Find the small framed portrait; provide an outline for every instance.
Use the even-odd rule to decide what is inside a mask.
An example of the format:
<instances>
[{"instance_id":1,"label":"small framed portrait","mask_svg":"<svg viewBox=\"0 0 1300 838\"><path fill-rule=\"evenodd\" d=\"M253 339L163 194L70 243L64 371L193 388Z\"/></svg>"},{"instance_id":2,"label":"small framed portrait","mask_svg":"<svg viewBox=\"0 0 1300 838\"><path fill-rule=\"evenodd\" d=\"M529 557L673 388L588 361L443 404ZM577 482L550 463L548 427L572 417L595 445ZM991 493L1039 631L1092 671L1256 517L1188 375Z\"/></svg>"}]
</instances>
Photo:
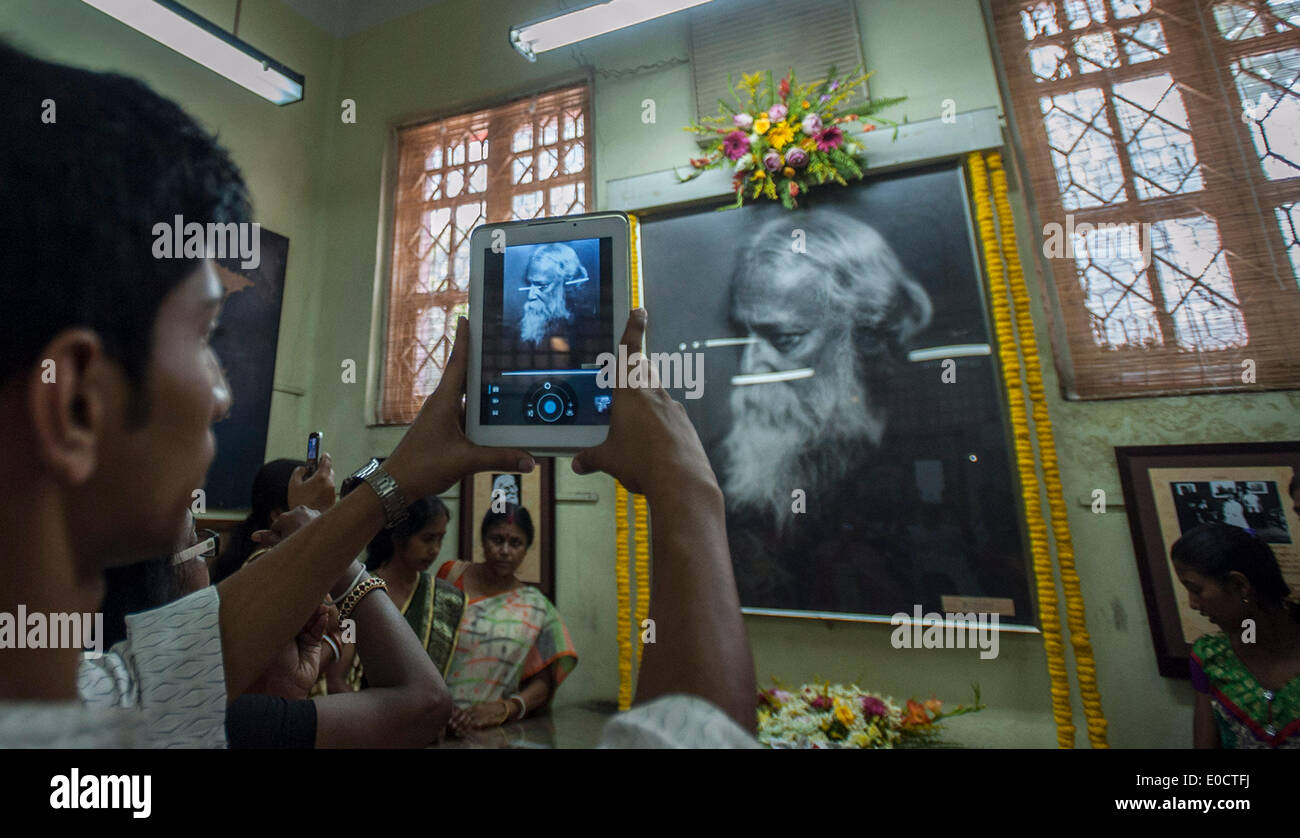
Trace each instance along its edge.
<instances>
[{"instance_id":1,"label":"small framed portrait","mask_svg":"<svg viewBox=\"0 0 1300 838\"><path fill-rule=\"evenodd\" d=\"M555 602L554 475L554 458L536 458L537 466L531 473L483 472L464 479L461 485L459 544L459 559L463 561L483 562L483 548L480 530L484 515L492 508L495 500L499 508L504 503L516 504L527 510L534 526L534 538L517 573L521 581L538 587L551 601Z\"/></svg>"},{"instance_id":2,"label":"small framed portrait","mask_svg":"<svg viewBox=\"0 0 1300 838\"><path fill-rule=\"evenodd\" d=\"M1290 490L1300 472L1300 442L1116 447L1116 456L1160 674L1186 677L1190 646L1201 635L1219 631L1211 622L1190 608L1187 592L1177 579L1170 557L1170 548L1184 532L1207 523L1225 523L1248 530L1270 545L1287 583L1294 589L1300 586L1300 522Z\"/></svg>"}]
</instances>

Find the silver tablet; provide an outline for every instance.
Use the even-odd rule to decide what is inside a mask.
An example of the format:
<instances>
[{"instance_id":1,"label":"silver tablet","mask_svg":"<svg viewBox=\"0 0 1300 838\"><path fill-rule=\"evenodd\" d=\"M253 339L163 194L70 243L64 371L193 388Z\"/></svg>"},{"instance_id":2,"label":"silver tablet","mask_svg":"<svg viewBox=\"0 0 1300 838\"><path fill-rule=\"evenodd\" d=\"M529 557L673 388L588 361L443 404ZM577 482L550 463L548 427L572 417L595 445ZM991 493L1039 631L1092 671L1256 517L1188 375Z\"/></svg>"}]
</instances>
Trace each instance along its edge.
<instances>
[{"instance_id":1,"label":"silver tablet","mask_svg":"<svg viewBox=\"0 0 1300 838\"><path fill-rule=\"evenodd\" d=\"M610 212L480 226L471 234L470 316L474 345L468 373L466 431L472 441L481 445L518 447L537 454L569 452L601 443L607 435L613 392L599 372L616 350L630 307L629 258L629 220L624 213Z\"/></svg>"}]
</instances>

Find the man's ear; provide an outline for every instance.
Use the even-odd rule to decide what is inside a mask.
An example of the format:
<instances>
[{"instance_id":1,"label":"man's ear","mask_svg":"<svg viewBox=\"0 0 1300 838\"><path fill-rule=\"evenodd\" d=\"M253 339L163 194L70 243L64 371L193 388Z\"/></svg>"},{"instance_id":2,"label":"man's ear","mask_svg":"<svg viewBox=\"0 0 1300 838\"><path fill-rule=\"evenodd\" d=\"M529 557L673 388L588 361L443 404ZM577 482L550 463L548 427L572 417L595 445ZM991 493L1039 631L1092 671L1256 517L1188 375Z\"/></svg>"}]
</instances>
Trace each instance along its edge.
<instances>
[{"instance_id":1,"label":"man's ear","mask_svg":"<svg viewBox=\"0 0 1300 838\"><path fill-rule=\"evenodd\" d=\"M59 481L72 485L82 485L92 476L98 463L100 442L103 435L110 402L109 388L116 386L110 373L101 340L95 332L81 327L63 330L45 346L39 363L30 373L27 403L36 449L34 453Z\"/></svg>"}]
</instances>

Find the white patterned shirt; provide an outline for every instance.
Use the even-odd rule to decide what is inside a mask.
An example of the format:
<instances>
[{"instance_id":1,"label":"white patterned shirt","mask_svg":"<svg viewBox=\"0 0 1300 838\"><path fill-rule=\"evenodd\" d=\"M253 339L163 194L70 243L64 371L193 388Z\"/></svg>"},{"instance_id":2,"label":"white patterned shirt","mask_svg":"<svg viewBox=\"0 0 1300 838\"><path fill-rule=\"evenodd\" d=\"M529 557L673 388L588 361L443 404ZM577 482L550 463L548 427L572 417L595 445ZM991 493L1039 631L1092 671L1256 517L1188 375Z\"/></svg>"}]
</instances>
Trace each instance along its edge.
<instances>
[{"instance_id":1,"label":"white patterned shirt","mask_svg":"<svg viewBox=\"0 0 1300 838\"><path fill-rule=\"evenodd\" d=\"M148 745L161 748L226 748L225 717L227 698L219 622L219 598L215 586L210 586L164 606L126 617L127 639L100 656L84 656L78 674L78 691L87 708L134 708L142 711L148 727Z\"/></svg>"},{"instance_id":2,"label":"white patterned shirt","mask_svg":"<svg viewBox=\"0 0 1300 838\"><path fill-rule=\"evenodd\" d=\"M719 708L703 698L685 694L676 694L661 697L617 715L606 725L599 748L754 749L761 747L756 739Z\"/></svg>"}]
</instances>

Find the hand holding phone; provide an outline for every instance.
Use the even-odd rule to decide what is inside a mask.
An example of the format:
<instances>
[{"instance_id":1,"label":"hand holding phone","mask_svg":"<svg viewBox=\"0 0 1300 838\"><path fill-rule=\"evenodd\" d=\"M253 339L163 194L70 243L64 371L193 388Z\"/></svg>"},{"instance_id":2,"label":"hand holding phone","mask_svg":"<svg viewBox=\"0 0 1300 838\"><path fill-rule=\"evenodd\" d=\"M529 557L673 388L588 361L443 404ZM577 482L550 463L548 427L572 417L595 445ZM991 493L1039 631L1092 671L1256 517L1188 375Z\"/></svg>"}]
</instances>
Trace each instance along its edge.
<instances>
[{"instance_id":1,"label":"hand holding phone","mask_svg":"<svg viewBox=\"0 0 1300 838\"><path fill-rule=\"evenodd\" d=\"M310 478L316 471L319 464L320 446L320 442L323 435L320 431L309 433L307 447L306 470L305 477Z\"/></svg>"}]
</instances>

